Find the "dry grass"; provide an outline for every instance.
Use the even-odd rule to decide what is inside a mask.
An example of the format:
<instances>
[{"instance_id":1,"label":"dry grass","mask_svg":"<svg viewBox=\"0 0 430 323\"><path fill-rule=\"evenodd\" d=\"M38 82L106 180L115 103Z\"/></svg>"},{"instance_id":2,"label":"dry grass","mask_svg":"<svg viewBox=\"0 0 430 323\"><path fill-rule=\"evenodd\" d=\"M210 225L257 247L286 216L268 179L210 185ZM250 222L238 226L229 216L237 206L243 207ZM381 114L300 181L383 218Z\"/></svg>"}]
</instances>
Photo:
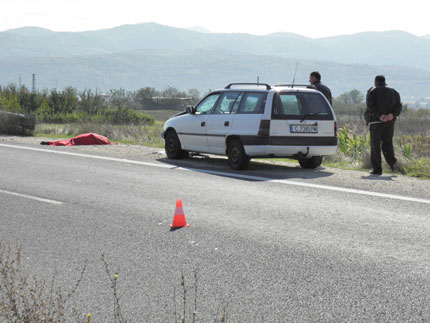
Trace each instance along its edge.
<instances>
[{"instance_id":1,"label":"dry grass","mask_svg":"<svg viewBox=\"0 0 430 323\"><path fill-rule=\"evenodd\" d=\"M48 285L45 281L29 275L22 264L23 254L21 247L12 248L5 245L0 241L0 322L20 323L84 323L97 322L97 318L89 314L84 314L71 304L72 297L78 289L86 271L88 262L85 262L79 278L74 284L72 290L67 293L63 293L60 288L55 286L55 273ZM173 293L173 304L174 310L172 314L175 322L185 323L190 322L195 323L200 321L198 307L198 271L194 270L192 283L186 283L186 275L181 272L180 281L180 289L176 290L176 284ZM107 277L110 282L111 292L113 296L113 308L112 323L142 322L138 317L134 317L132 313L123 313L121 305L122 301L118 291L119 273L113 272L104 254L101 258ZM217 314L213 322L228 323L227 316L227 306L221 306L221 313Z\"/></svg>"},{"instance_id":2,"label":"dry grass","mask_svg":"<svg viewBox=\"0 0 430 323\"><path fill-rule=\"evenodd\" d=\"M32 277L23 269L22 260L22 251L20 245L14 249L1 243L0 240L0 318L4 318L7 322L20 323L40 323L51 322L56 323L64 322L65 314L65 308L78 287L81 281L86 268L86 261L80 278L72 289L68 294L63 294L60 288L56 288L55 283L55 273L50 284L47 284L45 280L39 279ZM76 322L84 322L80 320Z\"/></svg>"},{"instance_id":3,"label":"dry grass","mask_svg":"<svg viewBox=\"0 0 430 323\"><path fill-rule=\"evenodd\" d=\"M163 142L161 136L163 125L161 121L157 121L152 125L117 125L93 123L77 124L38 124L36 127L36 133L40 136L47 136L67 138L75 136L84 133L97 133L106 137L111 141L132 144L139 144L154 147L163 147Z\"/></svg>"},{"instance_id":4,"label":"dry grass","mask_svg":"<svg viewBox=\"0 0 430 323\"><path fill-rule=\"evenodd\" d=\"M182 111L174 110L145 110L141 111L144 112L153 117L155 120L164 122L165 121L171 117L181 112Z\"/></svg>"}]
</instances>

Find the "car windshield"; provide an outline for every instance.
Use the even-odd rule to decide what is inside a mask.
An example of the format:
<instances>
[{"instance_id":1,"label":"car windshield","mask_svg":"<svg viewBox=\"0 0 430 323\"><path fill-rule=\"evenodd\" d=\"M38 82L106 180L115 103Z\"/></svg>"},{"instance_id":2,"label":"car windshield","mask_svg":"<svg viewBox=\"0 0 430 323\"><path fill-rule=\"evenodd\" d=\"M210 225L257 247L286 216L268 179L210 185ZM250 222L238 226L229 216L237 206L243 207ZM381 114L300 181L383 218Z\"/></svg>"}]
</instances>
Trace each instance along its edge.
<instances>
[{"instance_id":1,"label":"car windshield","mask_svg":"<svg viewBox=\"0 0 430 323\"><path fill-rule=\"evenodd\" d=\"M205 114L209 112L214 106L218 99L220 95L219 93L215 93L215 94L208 95L207 97L200 102L196 108L196 114Z\"/></svg>"},{"instance_id":2,"label":"car windshield","mask_svg":"<svg viewBox=\"0 0 430 323\"><path fill-rule=\"evenodd\" d=\"M333 116L329 106L321 94L309 92L285 93L282 92L275 95L272 112L272 118L277 119L302 119L303 116L308 116L307 119L316 120L332 120Z\"/></svg>"}]
</instances>

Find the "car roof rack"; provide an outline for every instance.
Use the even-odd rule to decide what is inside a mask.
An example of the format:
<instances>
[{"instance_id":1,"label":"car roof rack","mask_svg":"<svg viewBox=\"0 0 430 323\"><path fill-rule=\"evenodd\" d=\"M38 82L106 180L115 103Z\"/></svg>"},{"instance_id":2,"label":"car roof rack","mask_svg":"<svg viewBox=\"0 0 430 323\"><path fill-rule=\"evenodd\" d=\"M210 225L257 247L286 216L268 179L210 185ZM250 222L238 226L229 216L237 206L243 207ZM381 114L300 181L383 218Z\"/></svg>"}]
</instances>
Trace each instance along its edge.
<instances>
[{"instance_id":1,"label":"car roof rack","mask_svg":"<svg viewBox=\"0 0 430 323\"><path fill-rule=\"evenodd\" d=\"M269 89L270 91L271 87L269 84L265 83L232 83L228 84L225 88L225 89L229 89L232 87L230 86L237 85L252 85L261 86L265 86L268 91Z\"/></svg>"},{"instance_id":2,"label":"car roof rack","mask_svg":"<svg viewBox=\"0 0 430 323\"><path fill-rule=\"evenodd\" d=\"M278 84L274 86L277 87L290 87L292 88L297 87L304 87L312 89L316 89L316 87L311 84Z\"/></svg>"}]
</instances>

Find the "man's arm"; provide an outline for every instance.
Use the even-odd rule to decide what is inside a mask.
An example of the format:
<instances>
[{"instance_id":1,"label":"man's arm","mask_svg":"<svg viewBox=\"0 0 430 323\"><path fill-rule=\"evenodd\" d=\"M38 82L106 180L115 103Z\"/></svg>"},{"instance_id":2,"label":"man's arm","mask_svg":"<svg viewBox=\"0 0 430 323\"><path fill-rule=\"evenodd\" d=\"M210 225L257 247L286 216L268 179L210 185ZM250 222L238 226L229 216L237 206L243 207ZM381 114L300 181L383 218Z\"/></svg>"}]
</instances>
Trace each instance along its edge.
<instances>
[{"instance_id":1,"label":"man's arm","mask_svg":"<svg viewBox=\"0 0 430 323\"><path fill-rule=\"evenodd\" d=\"M376 106L376 100L374 91L374 88L370 88L367 93L366 98L366 104L367 108L365 112L365 119L367 123L374 121L380 120L381 115Z\"/></svg>"},{"instance_id":2,"label":"man's arm","mask_svg":"<svg viewBox=\"0 0 430 323\"><path fill-rule=\"evenodd\" d=\"M400 115L402 109L402 105L399 93L395 90L393 88L395 101L394 108L392 114L396 117Z\"/></svg>"},{"instance_id":3,"label":"man's arm","mask_svg":"<svg viewBox=\"0 0 430 323\"><path fill-rule=\"evenodd\" d=\"M394 105L392 111L386 116L385 120L380 120L385 122L387 121L391 121L394 119L395 121L396 117L400 114L402 107L400 96L398 92L396 90L392 89L394 100Z\"/></svg>"},{"instance_id":4,"label":"man's arm","mask_svg":"<svg viewBox=\"0 0 430 323\"><path fill-rule=\"evenodd\" d=\"M332 106L332 96L331 92L329 88L327 88L328 96L327 95L328 100Z\"/></svg>"}]
</instances>

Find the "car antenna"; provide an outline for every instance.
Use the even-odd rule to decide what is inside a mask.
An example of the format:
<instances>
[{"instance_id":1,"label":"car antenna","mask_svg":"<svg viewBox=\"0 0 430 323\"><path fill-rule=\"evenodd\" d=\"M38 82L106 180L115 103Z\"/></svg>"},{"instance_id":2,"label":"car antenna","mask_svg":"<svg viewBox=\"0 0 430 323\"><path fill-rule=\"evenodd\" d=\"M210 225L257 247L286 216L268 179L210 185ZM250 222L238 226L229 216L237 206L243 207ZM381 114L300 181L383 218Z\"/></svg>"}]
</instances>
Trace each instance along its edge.
<instances>
[{"instance_id":1,"label":"car antenna","mask_svg":"<svg viewBox=\"0 0 430 323\"><path fill-rule=\"evenodd\" d=\"M299 62L296 63L295 71L292 84L292 89L294 86L296 75L297 69Z\"/></svg>"}]
</instances>

